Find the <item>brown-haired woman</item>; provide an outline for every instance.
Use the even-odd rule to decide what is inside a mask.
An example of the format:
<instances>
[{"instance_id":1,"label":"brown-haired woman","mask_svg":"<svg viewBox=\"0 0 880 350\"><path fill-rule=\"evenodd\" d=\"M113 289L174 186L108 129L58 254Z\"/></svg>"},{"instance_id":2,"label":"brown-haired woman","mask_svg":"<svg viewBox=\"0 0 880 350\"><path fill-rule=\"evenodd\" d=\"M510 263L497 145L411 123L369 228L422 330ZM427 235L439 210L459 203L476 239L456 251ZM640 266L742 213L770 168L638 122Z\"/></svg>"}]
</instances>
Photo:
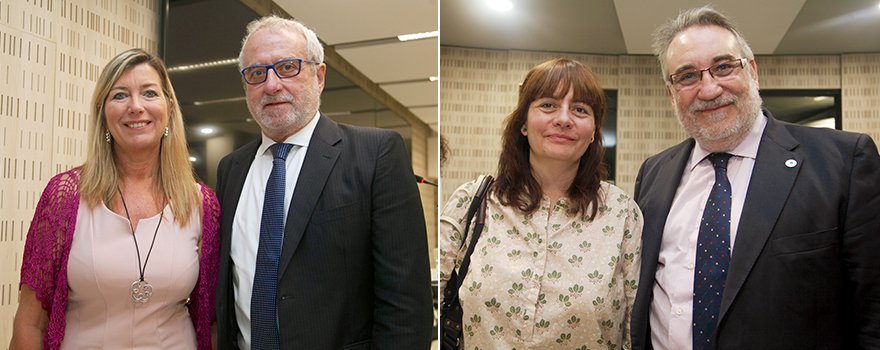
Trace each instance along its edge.
<instances>
[{"instance_id":1,"label":"brown-haired woman","mask_svg":"<svg viewBox=\"0 0 880 350\"><path fill-rule=\"evenodd\" d=\"M20 285L20 301L14 323L10 349L73 349L88 348L211 349L218 257L219 206L213 192L204 185L196 182L187 151L182 114L164 64L159 58L139 49L130 49L114 57L103 70L97 82L90 107L89 148L84 165L53 176L37 205L25 244Z\"/></svg>"},{"instance_id":2,"label":"brown-haired woman","mask_svg":"<svg viewBox=\"0 0 880 350\"><path fill-rule=\"evenodd\" d=\"M463 348L498 349L598 349L619 349L630 346L630 314L635 295L640 263L639 249L642 229L641 212L633 200L619 188L603 181L607 173L602 162L604 152L601 129L605 108L604 93L594 72L579 62L566 59L556 59L541 64L530 70L522 84L516 109L505 121L502 150L495 182L488 197L486 226L471 257L470 268L459 291L464 317ZM469 242L460 242L468 205L476 189L473 181L458 188L444 207L440 222L440 290L444 289L453 267L457 269Z\"/></svg>"}]
</instances>

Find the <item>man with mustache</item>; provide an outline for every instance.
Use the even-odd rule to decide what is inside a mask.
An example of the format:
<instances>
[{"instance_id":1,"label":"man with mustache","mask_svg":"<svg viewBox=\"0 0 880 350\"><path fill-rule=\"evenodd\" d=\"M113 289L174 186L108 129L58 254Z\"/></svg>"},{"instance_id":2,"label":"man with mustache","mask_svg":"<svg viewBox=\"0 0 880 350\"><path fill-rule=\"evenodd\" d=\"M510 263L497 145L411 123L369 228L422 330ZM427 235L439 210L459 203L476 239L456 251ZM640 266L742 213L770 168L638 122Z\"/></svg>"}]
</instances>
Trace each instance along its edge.
<instances>
[{"instance_id":1,"label":"man with mustache","mask_svg":"<svg viewBox=\"0 0 880 350\"><path fill-rule=\"evenodd\" d=\"M708 6L684 12L655 31L654 47L678 119L691 138L644 161L637 177L634 196L644 215L641 276L632 318L633 349L880 349L880 182L880 154L869 135L794 125L776 120L761 104L755 56L732 21Z\"/></svg>"},{"instance_id":2,"label":"man with mustache","mask_svg":"<svg viewBox=\"0 0 880 350\"><path fill-rule=\"evenodd\" d=\"M218 349L427 349L430 344L433 317L426 230L420 199L405 144L395 131L338 124L318 111L326 71L321 44L315 33L299 22L272 15L249 23L239 58L249 111L262 130L262 137L224 157L218 167L218 195L221 207L221 258L217 298Z\"/></svg>"}]
</instances>

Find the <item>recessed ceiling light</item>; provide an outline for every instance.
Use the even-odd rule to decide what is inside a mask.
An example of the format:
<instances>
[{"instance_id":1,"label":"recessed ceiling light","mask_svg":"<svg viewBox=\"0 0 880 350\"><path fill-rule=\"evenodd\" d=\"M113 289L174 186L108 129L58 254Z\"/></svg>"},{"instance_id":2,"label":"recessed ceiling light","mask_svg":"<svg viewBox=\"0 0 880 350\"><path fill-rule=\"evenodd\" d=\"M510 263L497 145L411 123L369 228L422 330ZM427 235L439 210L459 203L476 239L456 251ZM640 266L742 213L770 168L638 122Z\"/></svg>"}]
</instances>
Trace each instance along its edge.
<instances>
[{"instance_id":1,"label":"recessed ceiling light","mask_svg":"<svg viewBox=\"0 0 880 350\"><path fill-rule=\"evenodd\" d=\"M817 96L813 98L813 100L819 102L817 101L821 101L831 98L827 96Z\"/></svg>"},{"instance_id":2,"label":"recessed ceiling light","mask_svg":"<svg viewBox=\"0 0 880 350\"><path fill-rule=\"evenodd\" d=\"M233 58L231 59L227 59L201 63L186 65L170 67L166 71L171 72L184 71L197 69L218 66L238 64L238 58Z\"/></svg>"},{"instance_id":3,"label":"recessed ceiling light","mask_svg":"<svg viewBox=\"0 0 880 350\"><path fill-rule=\"evenodd\" d=\"M440 78L436 76L432 76L428 78L430 79L429 80L433 82L436 81L440 80L438 79Z\"/></svg>"},{"instance_id":4,"label":"recessed ceiling light","mask_svg":"<svg viewBox=\"0 0 880 350\"><path fill-rule=\"evenodd\" d=\"M213 134L215 130L213 128L209 127L204 127L200 129L200 131L201 133L207 135Z\"/></svg>"},{"instance_id":5,"label":"recessed ceiling light","mask_svg":"<svg viewBox=\"0 0 880 350\"><path fill-rule=\"evenodd\" d=\"M487 0L486 5L491 8L498 11L507 11L512 9L513 8L513 4L508 0Z\"/></svg>"},{"instance_id":6,"label":"recessed ceiling light","mask_svg":"<svg viewBox=\"0 0 880 350\"><path fill-rule=\"evenodd\" d=\"M193 156L190 156L189 159L190 162L196 162L197 160L197 158Z\"/></svg>"}]
</instances>

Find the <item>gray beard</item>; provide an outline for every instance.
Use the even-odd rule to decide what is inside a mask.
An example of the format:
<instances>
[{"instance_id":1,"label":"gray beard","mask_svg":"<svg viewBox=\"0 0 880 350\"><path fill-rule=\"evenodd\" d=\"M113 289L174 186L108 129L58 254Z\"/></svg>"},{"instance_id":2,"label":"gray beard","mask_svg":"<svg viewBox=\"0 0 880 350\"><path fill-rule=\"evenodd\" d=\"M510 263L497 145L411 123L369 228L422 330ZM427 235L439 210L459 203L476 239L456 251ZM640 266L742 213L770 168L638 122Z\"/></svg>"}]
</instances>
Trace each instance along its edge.
<instances>
[{"instance_id":1,"label":"gray beard","mask_svg":"<svg viewBox=\"0 0 880 350\"><path fill-rule=\"evenodd\" d=\"M679 122L689 135L695 139L704 150L711 152L726 152L730 151L740 144L748 134L757 119L762 113L761 107L763 103L758 91L757 85L751 80L746 94L741 97L726 93L711 101L701 101L687 108L683 108L673 101ZM727 104L732 104L739 107L742 112L732 123L728 129L714 130L700 126L695 122L686 122L685 119L695 119L697 111Z\"/></svg>"},{"instance_id":2,"label":"gray beard","mask_svg":"<svg viewBox=\"0 0 880 350\"><path fill-rule=\"evenodd\" d=\"M291 95L283 92L276 95L264 95L259 105L264 106L269 102L287 101L291 103L292 111L267 111L264 107L258 111L248 103L249 110L263 130L268 135L290 135L298 131L308 124L316 114L320 104L320 96L312 90L303 91L302 100L298 101Z\"/></svg>"}]
</instances>

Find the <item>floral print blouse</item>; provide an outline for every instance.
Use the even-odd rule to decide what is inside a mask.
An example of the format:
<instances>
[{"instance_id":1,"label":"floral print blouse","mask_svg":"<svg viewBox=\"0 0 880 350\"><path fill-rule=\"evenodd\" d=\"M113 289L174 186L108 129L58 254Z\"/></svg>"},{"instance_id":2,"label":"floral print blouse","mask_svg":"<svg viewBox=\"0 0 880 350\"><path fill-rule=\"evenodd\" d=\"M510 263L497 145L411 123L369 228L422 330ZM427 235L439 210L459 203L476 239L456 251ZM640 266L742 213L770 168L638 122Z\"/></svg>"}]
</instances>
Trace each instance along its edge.
<instances>
[{"instance_id":1,"label":"floral print blouse","mask_svg":"<svg viewBox=\"0 0 880 350\"><path fill-rule=\"evenodd\" d=\"M596 218L572 215L566 197L551 204L549 197L544 196L538 210L531 214L523 214L518 209L502 206L493 194L488 197L485 228L475 248L468 273L459 291L463 312L463 349L471 350L480 349L630 349L630 318L639 276L642 215L634 200L617 187L603 182L600 191L604 199ZM445 205L440 220L439 248L440 290L444 289L453 267L458 269L472 234L462 248L461 238L468 207L477 186L471 181L458 188Z\"/></svg>"}]
</instances>

